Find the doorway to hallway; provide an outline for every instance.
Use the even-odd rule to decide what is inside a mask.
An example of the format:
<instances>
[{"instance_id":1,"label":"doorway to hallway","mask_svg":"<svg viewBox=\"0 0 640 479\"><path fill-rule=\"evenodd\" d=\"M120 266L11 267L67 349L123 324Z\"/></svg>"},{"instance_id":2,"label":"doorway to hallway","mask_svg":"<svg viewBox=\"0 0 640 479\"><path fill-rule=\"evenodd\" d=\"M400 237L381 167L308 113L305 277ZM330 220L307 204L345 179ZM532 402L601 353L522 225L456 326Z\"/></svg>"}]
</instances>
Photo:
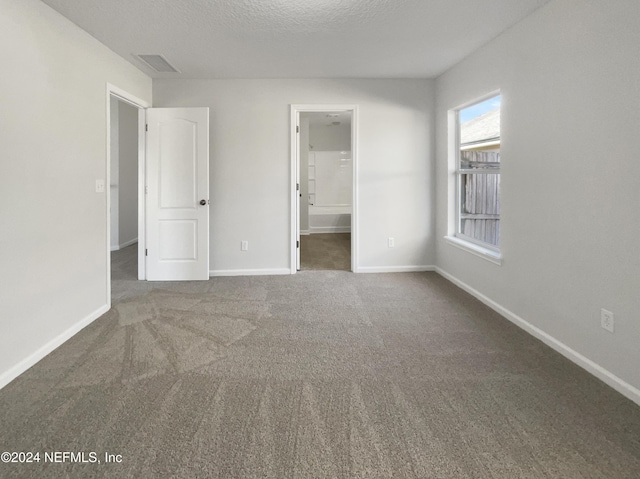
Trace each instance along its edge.
<instances>
[{"instance_id":1,"label":"doorway to hallway","mask_svg":"<svg viewBox=\"0 0 640 479\"><path fill-rule=\"evenodd\" d=\"M138 262L137 251L139 223L138 219L139 185L139 165L138 108L114 96L110 96L110 183L109 187L110 203L110 240L112 280L115 272L119 277L125 272L134 279L138 279Z\"/></svg>"}]
</instances>

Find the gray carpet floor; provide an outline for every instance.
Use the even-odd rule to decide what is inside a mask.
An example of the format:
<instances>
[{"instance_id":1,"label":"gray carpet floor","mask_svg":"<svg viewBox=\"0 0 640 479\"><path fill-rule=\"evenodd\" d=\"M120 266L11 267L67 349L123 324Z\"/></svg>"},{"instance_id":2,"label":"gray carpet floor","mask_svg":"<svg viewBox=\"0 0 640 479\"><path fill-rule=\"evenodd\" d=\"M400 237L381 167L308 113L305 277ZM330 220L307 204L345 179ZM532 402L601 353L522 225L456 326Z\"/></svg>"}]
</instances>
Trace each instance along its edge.
<instances>
[{"instance_id":1,"label":"gray carpet floor","mask_svg":"<svg viewBox=\"0 0 640 479\"><path fill-rule=\"evenodd\" d=\"M300 238L300 246L301 270L334 270L351 271L351 233L331 233L329 234L320 234L302 235Z\"/></svg>"},{"instance_id":2,"label":"gray carpet floor","mask_svg":"<svg viewBox=\"0 0 640 479\"><path fill-rule=\"evenodd\" d=\"M102 463L56 463L0 464L1 478L408 478L640 478L640 408L519 329L435 273L357 274L340 271L304 271L294 276L214 278L206 282L150 283L135 281L134 247L114 253L113 309L0 391L0 451L61 451L95 453ZM122 456L122 462L104 463L104 453Z\"/></svg>"}]
</instances>

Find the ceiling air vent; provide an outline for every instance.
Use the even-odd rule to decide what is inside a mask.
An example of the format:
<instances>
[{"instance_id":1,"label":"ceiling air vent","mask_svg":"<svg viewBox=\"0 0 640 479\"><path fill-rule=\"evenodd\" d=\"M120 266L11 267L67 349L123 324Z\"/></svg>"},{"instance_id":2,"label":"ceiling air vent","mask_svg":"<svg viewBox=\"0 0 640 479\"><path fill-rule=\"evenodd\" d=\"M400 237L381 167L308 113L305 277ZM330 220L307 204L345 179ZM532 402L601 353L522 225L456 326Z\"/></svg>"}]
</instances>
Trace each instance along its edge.
<instances>
[{"instance_id":1,"label":"ceiling air vent","mask_svg":"<svg viewBox=\"0 0 640 479\"><path fill-rule=\"evenodd\" d=\"M149 55L141 54L135 56L155 71L159 73L181 73L177 69L170 64L162 55Z\"/></svg>"}]
</instances>

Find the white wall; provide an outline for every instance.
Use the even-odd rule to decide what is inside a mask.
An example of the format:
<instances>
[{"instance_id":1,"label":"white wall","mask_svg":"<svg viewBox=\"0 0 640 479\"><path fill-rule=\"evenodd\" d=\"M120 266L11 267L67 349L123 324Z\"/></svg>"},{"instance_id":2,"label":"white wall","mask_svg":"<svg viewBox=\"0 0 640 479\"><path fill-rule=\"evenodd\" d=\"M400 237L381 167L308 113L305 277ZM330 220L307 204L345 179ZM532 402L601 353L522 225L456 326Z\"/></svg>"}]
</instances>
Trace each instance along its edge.
<instances>
[{"instance_id":1,"label":"white wall","mask_svg":"<svg viewBox=\"0 0 640 479\"><path fill-rule=\"evenodd\" d=\"M119 142L119 177L118 184L119 202L119 246L124 247L134 243L138 236L138 109L121 101L118 110L119 123L118 127L119 131L118 138Z\"/></svg>"},{"instance_id":2,"label":"white wall","mask_svg":"<svg viewBox=\"0 0 640 479\"><path fill-rule=\"evenodd\" d=\"M351 206L352 201L353 183L353 159L350 151L315 151L310 153L310 170L313 171L315 187L315 206L322 207Z\"/></svg>"},{"instance_id":3,"label":"white wall","mask_svg":"<svg viewBox=\"0 0 640 479\"><path fill-rule=\"evenodd\" d=\"M291 104L359 104L359 267L399 269L430 265L434 263L432 134L433 94L432 82L427 80L182 80L154 79L154 105L167 107L188 106L205 106L211 108L211 271L243 270L284 271L290 268L290 133L289 116ZM240 252L240 240L249 240L249 252ZM396 248L387 248L388 236L395 237Z\"/></svg>"},{"instance_id":4,"label":"white wall","mask_svg":"<svg viewBox=\"0 0 640 479\"><path fill-rule=\"evenodd\" d=\"M315 151L309 152L309 177L313 173L314 179L309 181L309 190L314 192L312 196L314 205L308 205L309 223L310 233L351 233L351 220L353 185L353 156L351 151Z\"/></svg>"},{"instance_id":5,"label":"white wall","mask_svg":"<svg viewBox=\"0 0 640 479\"><path fill-rule=\"evenodd\" d=\"M640 223L638 213L640 182L638 171L638 135L640 131L640 58L638 54L640 3L635 0L554 0L437 79L437 266L512 314L540 329L536 334L559 347L568 346L565 352L632 397L640 386ZM504 263L499 267L447 244L441 239L447 234L448 202L452 190L447 161L447 110L499 88L502 92L502 203L501 239ZM616 330L612 335L600 327L600 308L615 312ZM621 383L598 366L618 377Z\"/></svg>"},{"instance_id":6,"label":"white wall","mask_svg":"<svg viewBox=\"0 0 640 479\"><path fill-rule=\"evenodd\" d=\"M3 226L0 238L0 387L14 377L69 335L104 311L107 304L107 226L106 195L110 189L107 182L104 194L95 192L95 179L106 179L106 82L111 83L147 101L152 97L150 79L81 30L38 0L0 0L0 30L2 37L0 56L3 71L0 77L1 144L0 177L0 218Z\"/></svg>"}]
</instances>

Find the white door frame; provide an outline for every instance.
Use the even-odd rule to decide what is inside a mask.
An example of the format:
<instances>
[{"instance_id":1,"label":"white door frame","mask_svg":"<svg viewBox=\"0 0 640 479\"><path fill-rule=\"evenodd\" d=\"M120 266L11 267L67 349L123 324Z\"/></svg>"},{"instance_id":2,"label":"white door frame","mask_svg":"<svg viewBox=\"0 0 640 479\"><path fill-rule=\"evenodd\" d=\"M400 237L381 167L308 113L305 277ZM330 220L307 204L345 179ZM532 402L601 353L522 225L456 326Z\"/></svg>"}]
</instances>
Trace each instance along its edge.
<instances>
[{"instance_id":1,"label":"white door frame","mask_svg":"<svg viewBox=\"0 0 640 479\"><path fill-rule=\"evenodd\" d=\"M146 146L145 135L145 128L146 118L145 109L151 107L149 103L107 82L106 89L106 131L106 170L105 179L107 237L106 235L107 302L109 309L111 305L111 251L110 247L111 221L110 211L111 207L110 193L111 175L111 98L113 97L138 109L138 245L138 280L146 280L146 259L144 254L145 236L145 150Z\"/></svg>"},{"instance_id":2,"label":"white door frame","mask_svg":"<svg viewBox=\"0 0 640 479\"><path fill-rule=\"evenodd\" d=\"M297 271L297 243L299 236L299 220L300 216L299 193L297 186L300 171L299 140L300 113L327 112L336 112L347 111L351 112L351 144L353 171L352 200L351 229L351 269L354 273L358 272L358 175L358 106L354 104L292 104L290 108L291 119L290 123L291 155L291 168L290 173L291 183L290 188L291 196L290 200L291 206L290 272L294 275Z\"/></svg>"}]
</instances>

